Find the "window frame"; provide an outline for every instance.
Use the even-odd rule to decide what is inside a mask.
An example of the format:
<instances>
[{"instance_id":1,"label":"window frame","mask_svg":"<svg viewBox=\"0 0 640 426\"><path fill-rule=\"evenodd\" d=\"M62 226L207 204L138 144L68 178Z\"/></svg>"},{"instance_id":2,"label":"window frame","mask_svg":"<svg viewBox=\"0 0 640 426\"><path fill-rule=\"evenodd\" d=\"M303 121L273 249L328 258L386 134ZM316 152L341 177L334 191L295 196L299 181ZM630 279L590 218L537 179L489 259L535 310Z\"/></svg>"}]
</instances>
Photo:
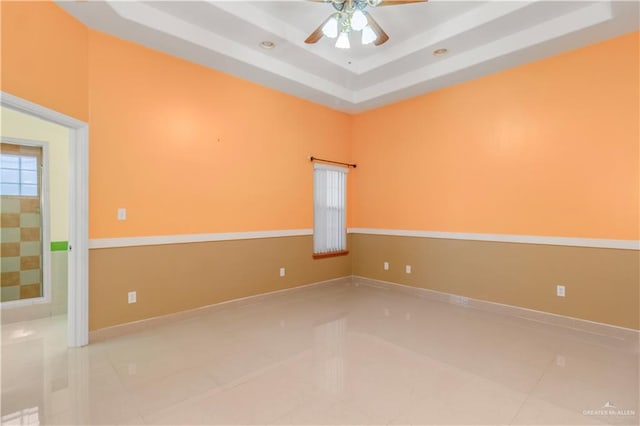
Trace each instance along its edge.
<instances>
[{"instance_id":1,"label":"window frame","mask_svg":"<svg viewBox=\"0 0 640 426\"><path fill-rule=\"evenodd\" d=\"M347 225L346 223L347 215L347 182L349 169L346 167L342 167L318 163L314 163L313 182L313 211L314 215L313 234L313 259L320 259L348 255ZM333 209L336 210L339 216L341 236L337 237L338 241L342 243L338 249L330 251L325 250L317 251L318 247L317 238L319 231L328 231L328 227L320 230L318 214L320 210L329 211ZM319 176L317 172L318 170L341 173L343 176L341 180L342 188L338 188L337 201L333 206L329 199L322 205L318 205L318 196L319 184L317 180ZM325 190L329 185L325 182ZM342 194L342 200L338 199Z\"/></svg>"},{"instance_id":2,"label":"window frame","mask_svg":"<svg viewBox=\"0 0 640 426\"><path fill-rule=\"evenodd\" d=\"M41 184L42 158L37 155L23 153L1 152L0 150L0 175L4 170L18 172L18 182L6 182L0 178L0 196L13 197L31 197L36 198L41 195ZM2 157L17 157L18 161L18 168L2 167ZM25 183L23 180L23 172L28 172L35 173L35 183ZM1 186L4 185L18 185L18 193L4 193ZM24 168L22 165L24 159L31 159L35 160L35 169L30 169ZM23 193L23 186L28 186L35 187L35 194L29 194Z\"/></svg>"}]
</instances>

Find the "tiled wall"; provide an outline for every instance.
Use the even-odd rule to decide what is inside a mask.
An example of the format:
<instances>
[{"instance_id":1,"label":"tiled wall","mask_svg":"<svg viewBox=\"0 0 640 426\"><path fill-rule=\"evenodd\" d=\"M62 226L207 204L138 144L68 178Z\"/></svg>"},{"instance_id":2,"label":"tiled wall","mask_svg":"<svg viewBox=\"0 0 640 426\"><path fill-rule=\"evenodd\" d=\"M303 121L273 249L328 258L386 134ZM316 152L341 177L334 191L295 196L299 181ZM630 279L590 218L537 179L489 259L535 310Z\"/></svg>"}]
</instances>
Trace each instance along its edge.
<instances>
[{"instance_id":1,"label":"tiled wall","mask_svg":"<svg viewBox=\"0 0 640 426\"><path fill-rule=\"evenodd\" d=\"M40 199L32 197L13 197L1 196L1 216L0 220L1 230L1 302L42 296L41 220L40 209Z\"/></svg>"},{"instance_id":2,"label":"tiled wall","mask_svg":"<svg viewBox=\"0 0 640 426\"><path fill-rule=\"evenodd\" d=\"M0 262L0 297L2 302L23 299L28 299L42 296L42 262L41 201L40 183L35 196L12 195L1 195L0 200L0 227L1 233ZM0 150L3 154L14 155L25 155L37 158L40 164L42 157L42 147L26 146L7 143L1 143ZM40 170L38 166L38 183L40 180Z\"/></svg>"},{"instance_id":3,"label":"tiled wall","mask_svg":"<svg viewBox=\"0 0 640 426\"><path fill-rule=\"evenodd\" d=\"M68 261L67 242L53 242L51 245L51 256L50 260L51 272L51 299L49 303L39 303L27 306L15 307L11 309L2 309L0 312L0 322L7 323L26 321L58 315L63 315L67 313L67 294L68 270L67 265Z\"/></svg>"}]
</instances>

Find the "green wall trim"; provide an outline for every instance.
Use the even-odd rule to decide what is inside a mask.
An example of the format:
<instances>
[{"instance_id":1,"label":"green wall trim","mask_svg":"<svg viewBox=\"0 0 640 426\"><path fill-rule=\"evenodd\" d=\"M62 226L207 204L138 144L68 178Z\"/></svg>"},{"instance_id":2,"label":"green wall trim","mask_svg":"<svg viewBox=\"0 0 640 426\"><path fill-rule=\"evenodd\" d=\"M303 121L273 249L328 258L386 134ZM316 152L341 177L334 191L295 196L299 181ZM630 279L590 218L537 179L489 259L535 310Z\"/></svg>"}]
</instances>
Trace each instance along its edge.
<instances>
[{"instance_id":1,"label":"green wall trim","mask_svg":"<svg viewBox=\"0 0 640 426\"><path fill-rule=\"evenodd\" d=\"M68 242L66 241L52 241L51 244L51 251L67 251L68 249Z\"/></svg>"}]
</instances>

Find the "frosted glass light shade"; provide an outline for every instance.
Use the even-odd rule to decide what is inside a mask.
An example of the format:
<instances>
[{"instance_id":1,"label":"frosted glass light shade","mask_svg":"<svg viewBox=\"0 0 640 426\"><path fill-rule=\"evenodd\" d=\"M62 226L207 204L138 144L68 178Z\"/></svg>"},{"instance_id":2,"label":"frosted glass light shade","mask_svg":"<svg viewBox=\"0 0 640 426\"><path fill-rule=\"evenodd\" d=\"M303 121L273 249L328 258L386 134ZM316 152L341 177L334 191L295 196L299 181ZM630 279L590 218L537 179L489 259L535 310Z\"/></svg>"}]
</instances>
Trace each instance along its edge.
<instances>
[{"instance_id":1,"label":"frosted glass light shade","mask_svg":"<svg viewBox=\"0 0 640 426\"><path fill-rule=\"evenodd\" d=\"M376 34L371 27L367 25L362 31L362 44L365 45L369 44L373 42L377 39L377 35Z\"/></svg>"},{"instance_id":2,"label":"frosted glass light shade","mask_svg":"<svg viewBox=\"0 0 640 426\"><path fill-rule=\"evenodd\" d=\"M343 49L348 49L350 48L350 44L348 36L349 35L345 32L341 32L336 42L335 47Z\"/></svg>"},{"instance_id":3,"label":"frosted glass light shade","mask_svg":"<svg viewBox=\"0 0 640 426\"><path fill-rule=\"evenodd\" d=\"M322 31L325 36L329 38L336 38L338 34L338 22L335 17L331 17L329 21L328 20L322 28Z\"/></svg>"},{"instance_id":4,"label":"frosted glass light shade","mask_svg":"<svg viewBox=\"0 0 640 426\"><path fill-rule=\"evenodd\" d=\"M361 30L367 26L368 22L366 15L359 9L356 9L353 14L350 21L351 23L351 28L356 31L360 31Z\"/></svg>"}]
</instances>

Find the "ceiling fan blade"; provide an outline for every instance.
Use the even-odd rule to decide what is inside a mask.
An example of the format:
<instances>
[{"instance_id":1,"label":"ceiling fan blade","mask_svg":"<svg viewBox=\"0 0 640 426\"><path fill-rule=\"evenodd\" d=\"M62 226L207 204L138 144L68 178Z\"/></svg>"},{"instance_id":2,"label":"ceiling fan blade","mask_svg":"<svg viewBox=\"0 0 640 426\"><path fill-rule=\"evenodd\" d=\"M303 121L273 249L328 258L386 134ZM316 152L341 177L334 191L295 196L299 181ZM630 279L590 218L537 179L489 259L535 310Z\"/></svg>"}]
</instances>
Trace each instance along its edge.
<instances>
[{"instance_id":1,"label":"ceiling fan blade","mask_svg":"<svg viewBox=\"0 0 640 426\"><path fill-rule=\"evenodd\" d=\"M365 11L365 14L367 18L368 22L372 29L377 35L377 39L373 42L376 47L383 44L390 39L386 33L369 13Z\"/></svg>"},{"instance_id":2,"label":"ceiling fan blade","mask_svg":"<svg viewBox=\"0 0 640 426\"><path fill-rule=\"evenodd\" d=\"M306 1L322 3L343 3L348 0L306 0ZM422 0L424 1L426 0Z\"/></svg>"},{"instance_id":3,"label":"ceiling fan blade","mask_svg":"<svg viewBox=\"0 0 640 426\"><path fill-rule=\"evenodd\" d=\"M384 0L374 7L390 6L407 4L427 2L429 0Z\"/></svg>"},{"instance_id":4,"label":"ceiling fan blade","mask_svg":"<svg viewBox=\"0 0 640 426\"><path fill-rule=\"evenodd\" d=\"M334 16L330 15L326 20L321 23L319 27L310 34L305 41L305 43L310 44L312 44L318 42L322 37L324 35L322 29L325 24Z\"/></svg>"}]
</instances>

